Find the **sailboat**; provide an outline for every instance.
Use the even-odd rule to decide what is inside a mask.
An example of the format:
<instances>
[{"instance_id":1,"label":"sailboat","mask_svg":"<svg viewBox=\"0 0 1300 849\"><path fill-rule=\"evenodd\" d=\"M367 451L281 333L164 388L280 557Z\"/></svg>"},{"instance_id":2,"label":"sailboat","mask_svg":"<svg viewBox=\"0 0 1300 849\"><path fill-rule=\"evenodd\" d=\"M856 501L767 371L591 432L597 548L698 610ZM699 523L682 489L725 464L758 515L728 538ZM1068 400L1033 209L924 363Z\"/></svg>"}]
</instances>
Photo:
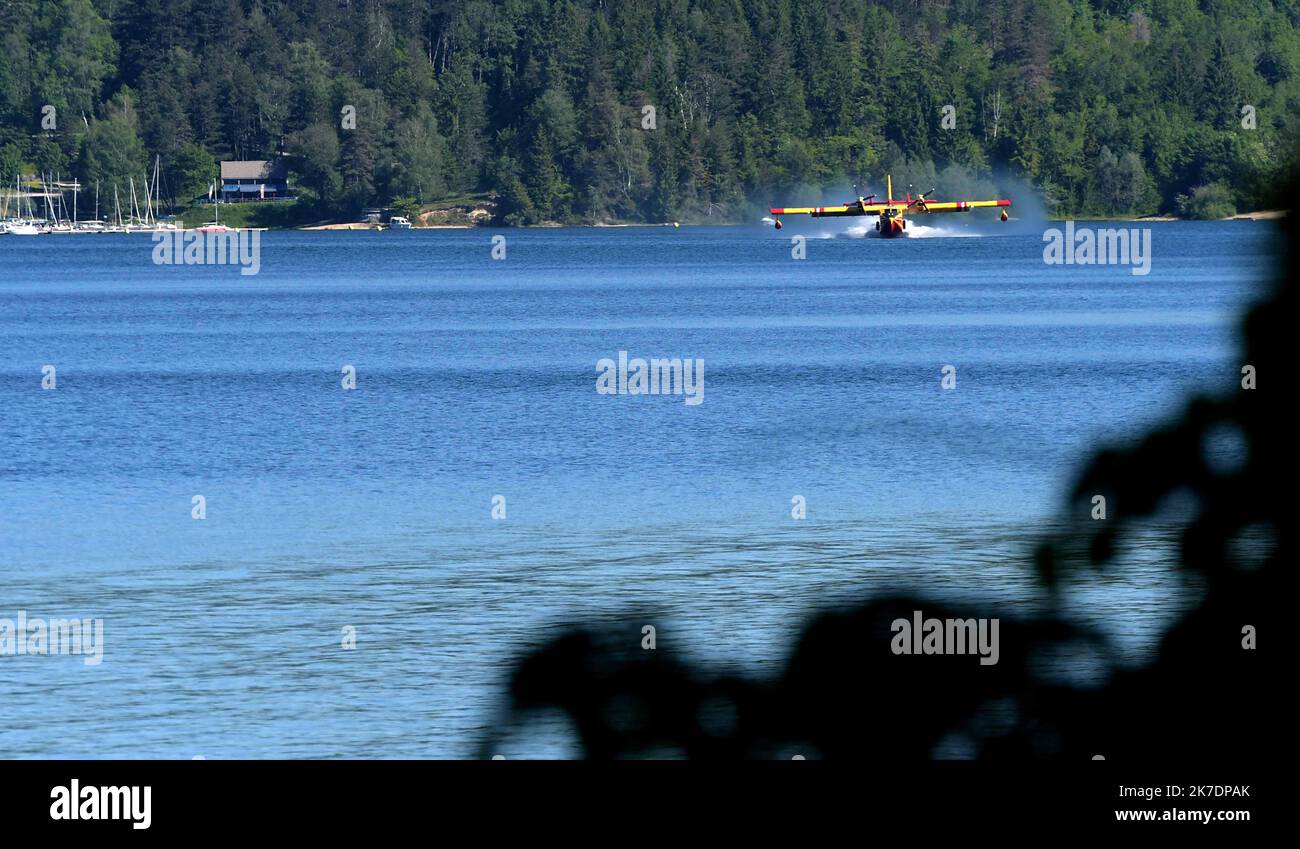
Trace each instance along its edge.
<instances>
[{"instance_id":1,"label":"sailboat","mask_svg":"<svg viewBox=\"0 0 1300 849\"><path fill-rule=\"evenodd\" d=\"M42 232L40 227L30 218L25 219L20 217L4 223L3 228L0 232L10 235L37 235Z\"/></svg>"},{"instance_id":2,"label":"sailboat","mask_svg":"<svg viewBox=\"0 0 1300 849\"><path fill-rule=\"evenodd\" d=\"M75 232L72 223L67 217L67 211L63 201L63 184L57 174L51 182L48 176L43 176L43 188L45 192L47 211L49 217L53 223L48 226L47 231L52 234L70 234ZM58 189L57 199L50 194L51 187Z\"/></svg>"},{"instance_id":3,"label":"sailboat","mask_svg":"<svg viewBox=\"0 0 1300 849\"><path fill-rule=\"evenodd\" d=\"M37 226L29 221L19 220L6 223L2 232L9 235L38 235L41 231Z\"/></svg>"},{"instance_id":4,"label":"sailboat","mask_svg":"<svg viewBox=\"0 0 1300 849\"><path fill-rule=\"evenodd\" d=\"M101 233L105 230L103 222L99 218L99 181L96 179L95 190L95 197L94 220L83 222L76 222L76 226L79 232L86 233ZM76 202L76 195L74 195L74 211Z\"/></svg>"},{"instance_id":5,"label":"sailboat","mask_svg":"<svg viewBox=\"0 0 1300 849\"><path fill-rule=\"evenodd\" d=\"M129 177L130 207L130 213L125 224L126 232L148 232L154 229L149 215L146 215L143 205L138 201L133 177Z\"/></svg>"},{"instance_id":6,"label":"sailboat","mask_svg":"<svg viewBox=\"0 0 1300 849\"><path fill-rule=\"evenodd\" d=\"M151 223L151 228L154 232L163 231L177 231L183 229L183 224L174 220L160 221L154 210L155 204L160 210L162 206L159 190L160 164L160 155L156 155L152 184L148 189L147 201L148 205L148 218Z\"/></svg>"},{"instance_id":7,"label":"sailboat","mask_svg":"<svg viewBox=\"0 0 1300 849\"><path fill-rule=\"evenodd\" d=\"M113 191L114 199L114 216L109 225L103 228L102 232L109 233L123 233L127 231L122 225L118 188L115 182Z\"/></svg>"},{"instance_id":8,"label":"sailboat","mask_svg":"<svg viewBox=\"0 0 1300 849\"><path fill-rule=\"evenodd\" d=\"M31 206L30 199L28 199L28 216L23 218L23 200L25 196L21 189L21 177L16 175L15 182L16 216L0 224L0 234L17 235L40 235L41 230L31 215Z\"/></svg>"},{"instance_id":9,"label":"sailboat","mask_svg":"<svg viewBox=\"0 0 1300 849\"><path fill-rule=\"evenodd\" d=\"M228 232L232 229L220 223L219 218L219 204L214 197L216 190L216 184L214 181L209 188L209 199L213 201L214 214L215 218L213 222L205 223L196 228L198 232L205 233L221 233Z\"/></svg>"}]
</instances>

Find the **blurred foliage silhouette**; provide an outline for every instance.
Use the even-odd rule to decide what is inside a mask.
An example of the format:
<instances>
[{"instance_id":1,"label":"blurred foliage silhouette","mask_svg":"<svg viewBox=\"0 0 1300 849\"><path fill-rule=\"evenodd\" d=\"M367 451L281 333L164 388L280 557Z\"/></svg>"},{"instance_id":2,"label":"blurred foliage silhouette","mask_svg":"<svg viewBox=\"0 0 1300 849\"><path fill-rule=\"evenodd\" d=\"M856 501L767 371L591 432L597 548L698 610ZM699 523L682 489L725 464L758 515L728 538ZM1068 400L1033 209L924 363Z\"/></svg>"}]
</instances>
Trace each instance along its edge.
<instances>
[{"instance_id":1,"label":"blurred foliage silhouette","mask_svg":"<svg viewBox=\"0 0 1300 849\"><path fill-rule=\"evenodd\" d=\"M641 623L663 620L632 615L601 627L577 627L521 659L510 682L507 723L516 725L536 709L559 708L571 719L586 757L598 759L668 754L696 758L820 757L919 760L931 758L945 741L960 740L961 755L984 759L1044 758L1172 761L1259 757L1279 746L1283 700L1274 670L1264 667L1265 646L1275 642L1284 590L1280 573L1292 555L1290 419L1279 398L1281 347L1295 326L1296 223L1287 218L1280 279L1266 299L1248 311L1239 373L1225 374L1222 394L1191 399L1171 422L1122 449L1103 449L1087 464L1070 494L1064 522L1038 548L1034 562L1051 614L1035 620L989 602L958 608L912 594L875 598L854 609L823 612L804 630L776 681L760 681L694 668L665 648L641 650ZM1169 574L1202 588L1199 605L1179 616L1160 638L1153 660L1136 668L1116 664L1102 635L1066 621L1061 604L1072 583L1112 568L1140 527L1173 498L1196 505L1179 525L1178 568ZM986 667L969 656L938 655L919 658L891 653L891 623L918 610L928 618L1000 617L1000 662ZM1072 657L1081 664L1089 653L1105 666L1097 687L1044 675L1044 658ZM1237 464L1217 462L1213 446L1226 440L1239 448ZM1108 519L1091 517L1096 493L1107 496Z\"/></svg>"}]
</instances>

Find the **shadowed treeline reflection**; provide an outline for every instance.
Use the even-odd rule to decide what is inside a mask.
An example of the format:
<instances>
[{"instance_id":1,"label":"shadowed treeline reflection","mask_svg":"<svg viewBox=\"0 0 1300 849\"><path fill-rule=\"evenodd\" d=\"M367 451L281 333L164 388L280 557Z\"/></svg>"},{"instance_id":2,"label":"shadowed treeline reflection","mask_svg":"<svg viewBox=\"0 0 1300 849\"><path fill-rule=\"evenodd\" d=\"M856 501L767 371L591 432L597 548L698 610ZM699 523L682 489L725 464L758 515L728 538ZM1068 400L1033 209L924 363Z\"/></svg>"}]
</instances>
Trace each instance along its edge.
<instances>
[{"instance_id":1,"label":"shadowed treeline reflection","mask_svg":"<svg viewBox=\"0 0 1300 849\"><path fill-rule=\"evenodd\" d=\"M1225 374L1221 394L1192 399L1172 421L1124 449L1103 449L1087 464L1068 500L1064 524L1039 546L1034 565L1051 614L1034 618L999 601L971 599L959 608L912 592L874 598L855 608L822 612L802 633L775 681L762 681L700 668L683 659L663 630L653 651L643 649L643 625L663 620L639 611L603 625L577 627L522 658L510 681L506 717L498 736L543 709L560 709L572 723L587 758L610 758L669 754L698 758L790 757L920 759L932 757L1110 759L1250 758L1278 745L1279 691L1262 657L1275 641L1283 597L1282 566L1291 557L1289 444L1292 422L1282 403L1282 346L1295 326L1296 225L1289 219L1282 281L1245 319L1241 374ZM1136 668L1118 663L1103 634L1065 620L1064 600L1085 582L1104 579L1152 520L1166 521L1171 505L1180 506L1176 577L1199 589L1201 602L1172 620L1151 660ZM972 654L919 656L893 653L891 623L921 610L926 618L996 618L1000 621L998 663L983 665ZM1105 519L1098 518L1096 496L1105 497ZM1060 676L1061 669L1087 669L1087 675ZM481 753L490 755L499 736L485 741Z\"/></svg>"}]
</instances>

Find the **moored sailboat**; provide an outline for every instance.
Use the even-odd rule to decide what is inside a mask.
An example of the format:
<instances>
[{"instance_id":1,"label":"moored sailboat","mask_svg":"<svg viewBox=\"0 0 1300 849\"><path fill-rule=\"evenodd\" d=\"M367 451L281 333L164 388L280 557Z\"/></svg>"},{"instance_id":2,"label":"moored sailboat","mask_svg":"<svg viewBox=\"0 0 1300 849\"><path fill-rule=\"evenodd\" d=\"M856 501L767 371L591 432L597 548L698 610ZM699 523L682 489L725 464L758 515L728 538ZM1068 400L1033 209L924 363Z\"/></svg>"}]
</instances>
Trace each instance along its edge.
<instances>
[{"instance_id":1,"label":"moored sailboat","mask_svg":"<svg viewBox=\"0 0 1300 849\"><path fill-rule=\"evenodd\" d=\"M199 232L204 233L219 233L230 232L231 228L219 222L219 205L218 201L215 197L216 189L216 184L214 181L209 188L209 199L213 202L214 216L214 221L201 224L195 229Z\"/></svg>"}]
</instances>

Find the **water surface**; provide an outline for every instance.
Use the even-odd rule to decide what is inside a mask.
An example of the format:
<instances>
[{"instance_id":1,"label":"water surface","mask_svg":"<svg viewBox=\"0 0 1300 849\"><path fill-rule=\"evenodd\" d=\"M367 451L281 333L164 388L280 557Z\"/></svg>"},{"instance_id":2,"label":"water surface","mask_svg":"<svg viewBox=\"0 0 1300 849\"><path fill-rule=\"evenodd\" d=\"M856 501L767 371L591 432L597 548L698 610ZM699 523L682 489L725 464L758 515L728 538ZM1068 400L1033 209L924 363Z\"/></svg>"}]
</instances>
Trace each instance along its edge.
<instances>
[{"instance_id":1,"label":"water surface","mask_svg":"<svg viewBox=\"0 0 1300 849\"><path fill-rule=\"evenodd\" d=\"M73 657L0 657L1 757L466 757L491 727L509 661L559 623L651 604L662 643L757 676L775 673L789 640L817 605L903 586L946 598L1005 602L1027 612L1042 602L1024 558L1089 448L1162 420L1188 392L1230 386L1236 374L1236 315L1271 270L1271 224L1153 223L1154 261L1146 278L1121 267L1046 267L1040 229L974 238L809 239L806 260L792 260L789 233L754 227L508 230L506 259L491 259L493 231L263 233L257 276L228 267L154 266L149 236L0 237L0 616L103 617L106 655L94 668ZM1134 663L1185 597L1158 533L1125 569L1076 594L1074 616L1105 628ZM616 355L703 358L706 400L597 395L596 362ZM509 757L572 754L562 732L519 737ZM43 365L57 367L57 390L41 390ZM956 366L957 389L940 388L942 366ZM792 496L806 498L807 519L791 518ZM341 649L342 628L356 627L356 650ZM190 518L194 495L206 498L206 519ZM506 519L491 518L493 496L505 496ZM356 368L356 390L339 385L347 365Z\"/></svg>"}]
</instances>

